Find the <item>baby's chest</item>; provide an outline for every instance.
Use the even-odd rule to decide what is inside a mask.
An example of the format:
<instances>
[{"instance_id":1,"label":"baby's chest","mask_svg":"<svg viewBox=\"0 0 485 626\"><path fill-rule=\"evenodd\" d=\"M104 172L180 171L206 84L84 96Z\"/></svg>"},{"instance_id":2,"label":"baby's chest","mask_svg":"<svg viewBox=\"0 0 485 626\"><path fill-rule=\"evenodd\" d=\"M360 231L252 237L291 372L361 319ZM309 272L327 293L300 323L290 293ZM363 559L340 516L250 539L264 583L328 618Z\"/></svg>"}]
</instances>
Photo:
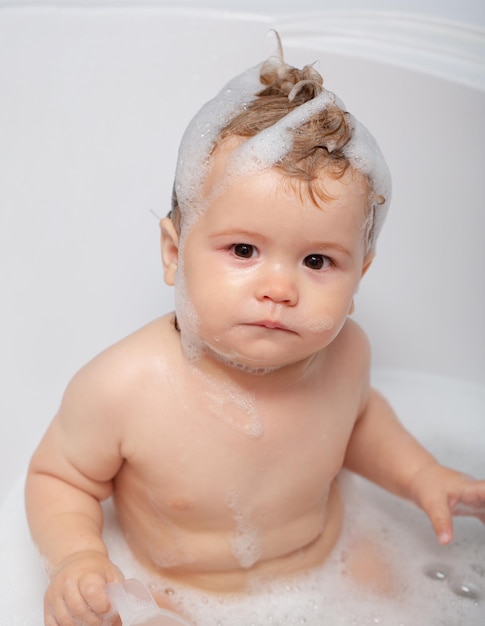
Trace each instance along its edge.
<instances>
[{"instance_id":1,"label":"baby's chest","mask_svg":"<svg viewBox=\"0 0 485 626\"><path fill-rule=\"evenodd\" d=\"M168 417L152 424L150 436L145 441L144 452L133 459L134 469L151 495L154 507L163 515L187 515L196 510L199 519L205 508L212 517L218 507L222 516L229 513L236 503L251 503L251 508L264 511L270 502L275 506L287 506L288 500L323 498L330 483L341 468L346 447L356 415L357 403L350 396L342 401L337 394L316 394L312 398L310 393L300 397L281 397L262 401L250 396L244 398L233 395L208 395L196 406L186 401Z\"/></svg>"}]
</instances>

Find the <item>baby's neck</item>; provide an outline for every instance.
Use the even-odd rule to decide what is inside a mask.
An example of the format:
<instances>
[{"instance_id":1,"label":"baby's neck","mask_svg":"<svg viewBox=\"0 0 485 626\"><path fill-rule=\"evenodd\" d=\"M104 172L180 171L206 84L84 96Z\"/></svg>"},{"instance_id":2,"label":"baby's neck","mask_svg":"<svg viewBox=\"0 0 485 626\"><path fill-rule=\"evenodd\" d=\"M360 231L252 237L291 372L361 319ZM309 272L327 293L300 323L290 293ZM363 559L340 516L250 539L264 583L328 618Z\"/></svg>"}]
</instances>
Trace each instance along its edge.
<instances>
[{"instance_id":1,"label":"baby's neck","mask_svg":"<svg viewBox=\"0 0 485 626\"><path fill-rule=\"evenodd\" d=\"M306 381L314 373L317 362L321 363L322 353L315 353L302 360L296 362L274 367L262 367L247 365L215 353L207 348L195 358L188 358L190 365L215 380L219 379L223 382L229 382L242 388L246 388L253 391L283 388Z\"/></svg>"}]
</instances>

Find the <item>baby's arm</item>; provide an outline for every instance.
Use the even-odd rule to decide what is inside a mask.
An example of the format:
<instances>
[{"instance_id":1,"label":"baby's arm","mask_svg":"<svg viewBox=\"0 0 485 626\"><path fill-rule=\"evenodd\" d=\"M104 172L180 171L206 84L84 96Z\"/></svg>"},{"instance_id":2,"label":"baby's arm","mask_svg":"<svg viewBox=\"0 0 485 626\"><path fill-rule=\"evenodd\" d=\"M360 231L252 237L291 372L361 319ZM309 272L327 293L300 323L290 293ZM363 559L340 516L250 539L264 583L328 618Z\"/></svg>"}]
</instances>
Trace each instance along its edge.
<instances>
[{"instance_id":1,"label":"baby's arm","mask_svg":"<svg viewBox=\"0 0 485 626\"><path fill-rule=\"evenodd\" d=\"M440 543L448 543L453 538L452 514L474 515L485 522L485 480L478 481L447 467L443 466L404 429L387 401L376 391L371 388L363 411L355 426L347 448L345 463L346 467L362 475L397 495L413 500L428 516Z\"/></svg>"},{"instance_id":2,"label":"baby's arm","mask_svg":"<svg viewBox=\"0 0 485 626\"><path fill-rule=\"evenodd\" d=\"M104 590L106 582L123 579L120 571L110 562L101 534L103 519L100 502L112 493L112 479L121 466L119 415L113 397L117 397L116 383L106 367L105 357L98 358L79 372L68 387L59 410L33 457L29 469L26 486L26 502L28 519L34 541L46 561L50 582L45 598L45 622L47 626L70 626L81 623L93 626L102 622L101 616L111 608Z\"/></svg>"}]
</instances>

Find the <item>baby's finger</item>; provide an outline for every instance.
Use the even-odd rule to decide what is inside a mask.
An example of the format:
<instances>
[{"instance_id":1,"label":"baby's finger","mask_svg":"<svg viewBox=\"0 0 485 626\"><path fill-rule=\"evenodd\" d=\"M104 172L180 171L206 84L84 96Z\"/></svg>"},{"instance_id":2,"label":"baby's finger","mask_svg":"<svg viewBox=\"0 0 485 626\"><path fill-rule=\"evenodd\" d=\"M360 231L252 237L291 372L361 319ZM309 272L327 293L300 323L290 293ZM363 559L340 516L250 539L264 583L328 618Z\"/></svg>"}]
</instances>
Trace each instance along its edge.
<instances>
[{"instance_id":1,"label":"baby's finger","mask_svg":"<svg viewBox=\"0 0 485 626\"><path fill-rule=\"evenodd\" d=\"M71 613L66 604L64 599L61 595L53 602L46 598L44 604L44 616L45 626L77 626L77 621Z\"/></svg>"},{"instance_id":2,"label":"baby's finger","mask_svg":"<svg viewBox=\"0 0 485 626\"><path fill-rule=\"evenodd\" d=\"M476 506L462 503L458 503L453 509L453 515L462 516L475 516L482 520L485 519L485 505L480 506Z\"/></svg>"},{"instance_id":3,"label":"baby's finger","mask_svg":"<svg viewBox=\"0 0 485 626\"><path fill-rule=\"evenodd\" d=\"M99 626L102 620L100 618L91 608L83 596L79 587L76 583L71 585L66 585L64 595L66 607L68 612L73 619L73 623L78 626L81 624L84 626ZM64 626L64 622L60 620L58 621Z\"/></svg>"},{"instance_id":4,"label":"baby's finger","mask_svg":"<svg viewBox=\"0 0 485 626\"><path fill-rule=\"evenodd\" d=\"M476 508L466 506L458 505L453 511L453 516L461 516L476 517L480 521L485 524L485 510L481 509L477 510Z\"/></svg>"},{"instance_id":5,"label":"baby's finger","mask_svg":"<svg viewBox=\"0 0 485 626\"><path fill-rule=\"evenodd\" d=\"M448 544L453 538L453 528L451 512L447 501L442 499L435 499L422 505L423 509L428 516L438 540L442 544Z\"/></svg>"},{"instance_id":6,"label":"baby's finger","mask_svg":"<svg viewBox=\"0 0 485 626\"><path fill-rule=\"evenodd\" d=\"M452 503L452 511L453 515L466 516L472 516L476 517L482 521L485 521L485 481L474 481L466 487Z\"/></svg>"},{"instance_id":7,"label":"baby's finger","mask_svg":"<svg viewBox=\"0 0 485 626\"><path fill-rule=\"evenodd\" d=\"M110 604L105 589L106 582L104 578L98 574L94 573L90 573L82 577L82 578L79 582L79 589L88 607L96 614L101 616L110 611Z\"/></svg>"}]
</instances>

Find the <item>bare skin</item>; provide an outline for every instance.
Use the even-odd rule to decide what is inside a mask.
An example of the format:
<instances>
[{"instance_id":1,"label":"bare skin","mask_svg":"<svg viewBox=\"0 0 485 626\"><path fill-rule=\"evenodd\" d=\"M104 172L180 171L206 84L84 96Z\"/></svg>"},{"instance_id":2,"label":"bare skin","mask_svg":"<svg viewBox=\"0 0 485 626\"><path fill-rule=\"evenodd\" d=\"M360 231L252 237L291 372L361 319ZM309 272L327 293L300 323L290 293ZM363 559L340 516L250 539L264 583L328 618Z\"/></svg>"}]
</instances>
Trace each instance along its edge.
<instances>
[{"instance_id":1,"label":"bare skin","mask_svg":"<svg viewBox=\"0 0 485 626\"><path fill-rule=\"evenodd\" d=\"M120 521L134 555L156 576L220 593L242 591L251 579L303 571L323 563L340 535L342 508L335 479L343 465L366 476L392 492L416 502L428 515L441 543L452 540L452 513L461 504L475 507L479 517L485 503L485 481L475 481L441 465L401 427L389 404L369 385L369 346L363 331L348 318L357 285L373 259L362 251L363 202L367 194L360 177L350 174L347 180L326 182L337 199L320 210L281 187L278 173L269 172L223 189L189 233L182 251L178 234L169 220L162 221L165 280L173 285L184 253L185 294L198 317L199 351L195 359L183 349L184 318L181 333L175 330L173 313L156 320L95 358L76 375L67 389L59 411L31 461L26 490L28 517L34 539L48 562L51 581L45 597L46 626L72 626L80 619L89 626L101 624L110 606L103 586L124 576L110 560L101 537L102 519L100 501L114 495ZM224 169L224 151L212 171ZM325 232L324 242L314 239L318 230Z\"/></svg>"}]
</instances>

